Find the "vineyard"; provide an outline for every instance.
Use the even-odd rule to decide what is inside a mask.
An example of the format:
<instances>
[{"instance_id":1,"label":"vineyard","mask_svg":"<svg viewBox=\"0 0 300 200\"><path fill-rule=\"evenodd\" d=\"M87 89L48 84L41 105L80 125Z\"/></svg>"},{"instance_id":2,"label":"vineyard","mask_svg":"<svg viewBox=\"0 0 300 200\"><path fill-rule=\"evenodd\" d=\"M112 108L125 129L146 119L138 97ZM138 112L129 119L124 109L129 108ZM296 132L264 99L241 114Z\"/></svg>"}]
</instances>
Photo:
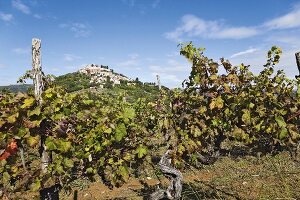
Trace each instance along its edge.
<instances>
[{"instance_id":1,"label":"vineyard","mask_svg":"<svg viewBox=\"0 0 300 200\"><path fill-rule=\"evenodd\" d=\"M39 97L32 88L25 93L13 93L6 91L0 93L0 171L0 196L4 199L20 199L24 198L33 199L58 199L58 192L68 200L80 194L80 189L73 190L76 182L83 186L85 181L91 185L99 182L113 190L124 187L133 180L137 180L141 186L139 193L142 199L212 199L255 199L263 196L243 196L230 192L220 195L220 187L210 187L196 180L210 179L217 176L208 171L216 168L219 179L217 184L235 183L233 180L221 179L223 171L229 170L232 176L240 170L246 171L256 167L259 173L275 166L278 172L282 164L279 158L285 161L295 173L293 188L290 184L287 199L299 199L300 191L295 186L300 183L299 161L300 141L300 78L288 79L283 70L275 71L275 65L280 61L281 49L274 46L267 53L266 63L259 74L253 74L249 65L234 66L227 60L215 61L205 56L204 49L194 47L192 43L180 45L180 54L191 62L190 76L183 83L182 89L169 89L162 86L156 98L131 98L125 93L121 93L117 96L90 90L79 92L67 92L65 88L58 86L47 76L37 69L28 72L20 79L33 78L35 85L38 78L41 91ZM158 177L160 189L151 184L150 177ZM245 159L244 162L238 161L240 168L233 165L232 157ZM186 190L192 190L193 195L200 191L197 197L188 197ZM136 197L124 196L118 199L139 199ZM197 171L197 178L188 173L194 170ZM263 161L278 159L271 165ZM169 175L170 182L163 178L165 174ZM220 165L220 159L225 160L225 165ZM201 169L207 170L205 174L200 174ZM97 196L89 199L101 199L101 196ZM253 165L253 160L258 161L257 165ZM220 75L221 68L225 73Z\"/></svg>"}]
</instances>

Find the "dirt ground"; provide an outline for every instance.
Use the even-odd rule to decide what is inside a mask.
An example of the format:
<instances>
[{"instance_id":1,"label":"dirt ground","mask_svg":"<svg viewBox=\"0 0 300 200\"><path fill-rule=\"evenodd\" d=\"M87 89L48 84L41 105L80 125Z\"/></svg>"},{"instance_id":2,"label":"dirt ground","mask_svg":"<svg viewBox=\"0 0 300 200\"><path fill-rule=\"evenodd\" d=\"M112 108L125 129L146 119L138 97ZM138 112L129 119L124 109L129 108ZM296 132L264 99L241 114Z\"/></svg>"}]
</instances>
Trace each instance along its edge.
<instances>
[{"instance_id":1,"label":"dirt ground","mask_svg":"<svg viewBox=\"0 0 300 200\"><path fill-rule=\"evenodd\" d=\"M294 160L286 151L276 155L269 155L259 158L248 156L239 158L221 157L214 165L204 166L200 169L196 169L191 167L183 172L184 182L182 196L181 200L196 199L252 199L276 199L280 200L285 199L287 200L300 199L300 162ZM77 199L80 200L104 200L113 199L118 200L122 199L127 200L136 200L149 199L149 195L158 187L167 187L168 183L167 179L161 176L154 176L141 179L132 178L121 187L111 189L100 182L96 182L92 183L87 180L77 180L72 183L72 192L67 194L63 189L60 193L60 199L71 200ZM37 194L29 193L27 194L16 194L16 199L39 199ZM295 160L300 160L299 156Z\"/></svg>"}]
</instances>

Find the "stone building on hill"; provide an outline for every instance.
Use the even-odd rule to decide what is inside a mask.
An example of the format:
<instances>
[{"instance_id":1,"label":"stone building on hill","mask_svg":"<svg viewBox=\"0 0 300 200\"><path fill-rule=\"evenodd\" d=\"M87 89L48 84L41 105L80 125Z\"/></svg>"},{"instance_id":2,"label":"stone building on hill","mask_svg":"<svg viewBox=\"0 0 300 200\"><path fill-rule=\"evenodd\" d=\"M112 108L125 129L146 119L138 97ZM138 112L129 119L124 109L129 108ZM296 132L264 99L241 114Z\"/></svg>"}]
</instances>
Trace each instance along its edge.
<instances>
[{"instance_id":1,"label":"stone building on hill","mask_svg":"<svg viewBox=\"0 0 300 200\"><path fill-rule=\"evenodd\" d=\"M131 82L132 80L125 76L121 74L116 73L111 69L108 68L108 66L94 64L91 64L87 65L83 68L79 70L79 72L87 75L91 76L91 82L102 84L100 83L104 83L103 84L109 80L110 81L114 84L120 84L122 80L123 81Z\"/></svg>"}]
</instances>

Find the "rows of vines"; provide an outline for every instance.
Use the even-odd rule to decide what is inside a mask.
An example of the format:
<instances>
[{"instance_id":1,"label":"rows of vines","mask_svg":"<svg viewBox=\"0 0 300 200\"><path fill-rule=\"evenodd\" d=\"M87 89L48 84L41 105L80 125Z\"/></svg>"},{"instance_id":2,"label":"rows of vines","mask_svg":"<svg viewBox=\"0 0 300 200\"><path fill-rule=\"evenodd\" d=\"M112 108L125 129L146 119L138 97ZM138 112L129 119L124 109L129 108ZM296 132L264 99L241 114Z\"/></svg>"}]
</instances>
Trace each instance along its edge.
<instances>
[{"instance_id":1,"label":"rows of vines","mask_svg":"<svg viewBox=\"0 0 300 200\"><path fill-rule=\"evenodd\" d=\"M67 93L64 89L52 84L48 85L42 96L43 105L38 105L31 91L27 93L17 93L1 92L0 97L0 149L9 149L11 144L15 144L24 151L24 165L19 154L13 154L0 160L0 188L3 188L2 195L10 195L14 192L30 190L37 191L42 188L57 184L67 187L72 180L84 176L88 177L93 180L97 174L110 186L119 186L128 180L130 176L139 176L145 172L148 167L156 164L153 157L163 155L161 149L168 148L173 149L172 160L177 167L184 167L185 163L194 164L206 162L203 157L209 162L210 157L216 157L222 149L232 150L236 144L249 148L249 152L272 152L284 149L295 150L300 140L300 80L292 80L287 78L283 71L275 71L274 67L279 61L281 49L274 47L268 52L267 61L259 75L253 75L248 65L232 66L226 59L221 59L219 63L205 56L202 49L197 49L190 43L181 47L180 53L192 63L192 69L189 77L184 83L182 90L162 90L157 100L151 102L141 98L132 103L126 102L126 95L117 97L95 92L83 92ZM41 173L39 159L39 143L42 132L44 134L47 150L51 155L51 161L46 174ZM220 67L224 68L225 74L219 73Z\"/></svg>"}]
</instances>

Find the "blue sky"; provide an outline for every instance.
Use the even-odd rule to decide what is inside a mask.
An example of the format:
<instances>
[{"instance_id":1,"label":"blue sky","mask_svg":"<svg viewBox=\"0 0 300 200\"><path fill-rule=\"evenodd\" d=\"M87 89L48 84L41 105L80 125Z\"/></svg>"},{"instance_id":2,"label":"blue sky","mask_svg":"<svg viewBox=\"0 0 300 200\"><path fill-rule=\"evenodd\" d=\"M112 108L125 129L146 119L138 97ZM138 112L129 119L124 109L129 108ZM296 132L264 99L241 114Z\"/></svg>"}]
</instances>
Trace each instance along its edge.
<instances>
[{"instance_id":1,"label":"blue sky","mask_svg":"<svg viewBox=\"0 0 300 200\"><path fill-rule=\"evenodd\" d=\"M144 82L154 82L156 74L160 74L162 84L171 87L181 86L181 82L188 77L191 65L179 54L178 42L184 42L193 41L196 46L206 48L205 54L210 57L216 59L223 57L230 60L233 64L250 64L254 72L260 71L266 59L266 52L273 45L280 46L283 50L283 55L278 68L283 69L291 79L298 73L294 53L300 50L300 1L290 0L229 0L223 1L215 0L76 0L0 0L0 85L15 84L18 78L27 70L31 69L31 40L35 37L42 39L42 61L43 69L46 73L58 75L76 71L86 64L93 63L107 65L111 68L132 78L138 77Z\"/></svg>"}]
</instances>

